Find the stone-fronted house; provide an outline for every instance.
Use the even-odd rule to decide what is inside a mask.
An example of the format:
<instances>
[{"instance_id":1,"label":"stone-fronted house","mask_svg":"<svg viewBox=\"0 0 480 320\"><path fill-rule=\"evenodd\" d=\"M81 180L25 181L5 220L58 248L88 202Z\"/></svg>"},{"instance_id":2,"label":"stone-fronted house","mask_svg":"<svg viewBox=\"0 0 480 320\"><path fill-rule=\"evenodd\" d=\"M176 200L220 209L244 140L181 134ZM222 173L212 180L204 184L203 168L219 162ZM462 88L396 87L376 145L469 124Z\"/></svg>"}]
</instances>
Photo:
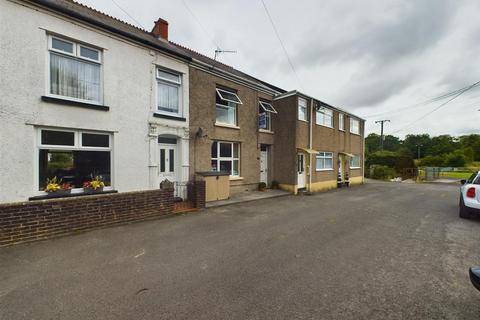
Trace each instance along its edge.
<instances>
[{"instance_id":1,"label":"stone-fronted house","mask_svg":"<svg viewBox=\"0 0 480 320\"><path fill-rule=\"evenodd\" d=\"M281 116L275 110L272 105L275 96L285 91L193 51L189 50L193 57L190 67L190 153L191 164L190 177L193 180L198 172L219 171L227 172L229 176L230 193L257 190L260 182L269 185L274 178L275 136L275 130L274 119Z\"/></svg>"}]
</instances>

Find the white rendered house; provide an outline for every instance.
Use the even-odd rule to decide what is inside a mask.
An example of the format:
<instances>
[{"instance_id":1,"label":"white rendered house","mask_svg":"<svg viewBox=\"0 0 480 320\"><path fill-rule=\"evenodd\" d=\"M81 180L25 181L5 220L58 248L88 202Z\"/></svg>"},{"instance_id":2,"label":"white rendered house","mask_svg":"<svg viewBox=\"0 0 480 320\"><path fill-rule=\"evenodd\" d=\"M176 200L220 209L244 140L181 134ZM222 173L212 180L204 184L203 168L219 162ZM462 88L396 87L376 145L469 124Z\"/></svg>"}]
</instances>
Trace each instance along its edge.
<instances>
[{"instance_id":1,"label":"white rendered house","mask_svg":"<svg viewBox=\"0 0 480 320\"><path fill-rule=\"evenodd\" d=\"M105 190L130 191L156 189L164 178L180 182L188 181L189 163L189 73L188 64L191 59L187 53L163 40L168 34L168 23L158 20L152 34L71 1L61 0L44 0L30 1L0 0L0 203L22 201L43 195L46 180L55 176L73 186L72 193L82 192L82 182L98 175L108 184Z\"/></svg>"}]
</instances>

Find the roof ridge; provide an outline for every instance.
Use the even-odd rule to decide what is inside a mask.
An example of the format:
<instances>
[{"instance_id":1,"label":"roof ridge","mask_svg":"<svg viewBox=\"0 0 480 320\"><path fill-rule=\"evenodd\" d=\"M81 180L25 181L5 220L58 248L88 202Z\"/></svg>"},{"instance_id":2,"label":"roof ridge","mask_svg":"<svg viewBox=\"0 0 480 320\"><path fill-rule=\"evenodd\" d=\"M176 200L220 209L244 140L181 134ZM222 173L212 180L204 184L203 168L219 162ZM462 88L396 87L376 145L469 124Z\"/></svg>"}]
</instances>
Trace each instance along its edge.
<instances>
[{"instance_id":1,"label":"roof ridge","mask_svg":"<svg viewBox=\"0 0 480 320\"><path fill-rule=\"evenodd\" d=\"M134 28L147 34L151 35L152 34L148 31L142 28L128 22L120 19L116 17L110 15L95 8L79 2L75 0L64 0L72 3L76 5L81 6L97 13L107 17Z\"/></svg>"}]
</instances>

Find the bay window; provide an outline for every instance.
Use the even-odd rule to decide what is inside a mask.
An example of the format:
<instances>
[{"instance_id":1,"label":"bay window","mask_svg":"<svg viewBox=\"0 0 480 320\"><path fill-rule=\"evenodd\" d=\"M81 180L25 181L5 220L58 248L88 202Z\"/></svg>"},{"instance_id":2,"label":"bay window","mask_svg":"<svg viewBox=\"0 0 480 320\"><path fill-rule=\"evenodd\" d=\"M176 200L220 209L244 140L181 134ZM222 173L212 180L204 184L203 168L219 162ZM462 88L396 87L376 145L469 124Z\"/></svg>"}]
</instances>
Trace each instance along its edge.
<instances>
[{"instance_id":1,"label":"bay window","mask_svg":"<svg viewBox=\"0 0 480 320\"><path fill-rule=\"evenodd\" d=\"M259 128L264 130L271 131L272 131L272 116L270 116L274 113L276 114L277 112L273 106L269 103L260 101L259 104Z\"/></svg>"},{"instance_id":2,"label":"bay window","mask_svg":"<svg viewBox=\"0 0 480 320\"><path fill-rule=\"evenodd\" d=\"M325 107L320 107L320 108L316 113L316 124L332 128L333 126L333 111L329 109L323 108Z\"/></svg>"},{"instance_id":3,"label":"bay window","mask_svg":"<svg viewBox=\"0 0 480 320\"><path fill-rule=\"evenodd\" d=\"M182 79L180 74L160 69L157 69L157 112L177 116L182 116L181 104L182 86Z\"/></svg>"},{"instance_id":4,"label":"bay window","mask_svg":"<svg viewBox=\"0 0 480 320\"><path fill-rule=\"evenodd\" d=\"M316 171L328 170L332 170L333 168L333 153L331 152L319 152L316 156Z\"/></svg>"},{"instance_id":5,"label":"bay window","mask_svg":"<svg viewBox=\"0 0 480 320\"><path fill-rule=\"evenodd\" d=\"M217 88L216 91L216 123L225 124L235 126L237 125L237 106L242 103L238 96L235 92L223 89Z\"/></svg>"},{"instance_id":6,"label":"bay window","mask_svg":"<svg viewBox=\"0 0 480 320\"><path fill-rule=\"evenodd\" d=\"M232 176L240 176L240 147L239 143L219 141L215 141L212 143L211 154L211 165L212 171L217 171L228 172Z\"/></svg>"},{"instance_id":7,"label":"bay window","mask_svg":"<svg viewBox=\"0 0 480 320\"><path fill-rule=\"evenodd\" d=\"M78 130L48 129L39 129L38 142L38 190L41 191L45 189L47 179L51 179L55 177L65 183L69 183L73 189L81 189L84 182L89 181L96 177L100 177L104 182L107 188L111 186L111 135L107 133L76 131Z\"/></svg>"},{"instance_id":8,"label":"bay window","mask_svg":"<svg viewBox=\"0 0 480 320\"><path fill-rule=\"evenodd\" d=\"M351 118L350 119L350 132L354 134L360 134L359 120Z\"/></svg>"},{"instance_id":9,"label":"bay window","mask_svg":"<svg viewBox=\"0 0 480 320\"><path fill-rule=\"evenodd\" d=\"M59 38L55 36L49 36L49 95L54 96L91 103L102 104L101 65L101 51L69 40Z\"/></svg>"}]
</instances>

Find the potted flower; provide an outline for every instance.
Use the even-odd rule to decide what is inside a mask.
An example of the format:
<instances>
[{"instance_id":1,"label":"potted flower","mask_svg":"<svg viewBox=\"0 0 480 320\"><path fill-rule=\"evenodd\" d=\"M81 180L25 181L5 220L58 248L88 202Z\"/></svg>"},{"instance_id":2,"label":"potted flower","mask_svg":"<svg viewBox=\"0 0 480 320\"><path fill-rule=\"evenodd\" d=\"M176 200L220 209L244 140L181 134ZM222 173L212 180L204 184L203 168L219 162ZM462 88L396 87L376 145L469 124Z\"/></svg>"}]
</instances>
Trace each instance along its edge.
<instances>
[{"instance_id":1,"label":"potted flower","mask_svg":"<svg viewBox=\"0 0 480 320\"><path fill-rule=\"evenodd\" d=\"M105 186L105 184L102 179L101 177L97 176L95 178L89 181L84 182L83 185L83 189L85 193L97 193L102 192Z\"/></svg>"},{"instance_id":2,"label":"potted flower","mask_svg":"<svg viewBox=\"0 0 480 320\"><path fill-rule=\"evenodd\" d=\"M47 180L46 186L44 190L50 196L56 196L67 195L71 193L71 189L72 189L71 185L68 183L62 183L62 179L57 179L56 175L54 178L48 179Z\"/></svg>"},{"instance_id":3,"label":"potted flower","mask_svg":"<svg viewBox=\"0 0 480 320\"><path fill-rule=\"evenodd\" d=\"M279 182L275 180L274 179L271 183L271 189L275 189L273 190L279 189Z\"/></svg>"}]
</instances>

